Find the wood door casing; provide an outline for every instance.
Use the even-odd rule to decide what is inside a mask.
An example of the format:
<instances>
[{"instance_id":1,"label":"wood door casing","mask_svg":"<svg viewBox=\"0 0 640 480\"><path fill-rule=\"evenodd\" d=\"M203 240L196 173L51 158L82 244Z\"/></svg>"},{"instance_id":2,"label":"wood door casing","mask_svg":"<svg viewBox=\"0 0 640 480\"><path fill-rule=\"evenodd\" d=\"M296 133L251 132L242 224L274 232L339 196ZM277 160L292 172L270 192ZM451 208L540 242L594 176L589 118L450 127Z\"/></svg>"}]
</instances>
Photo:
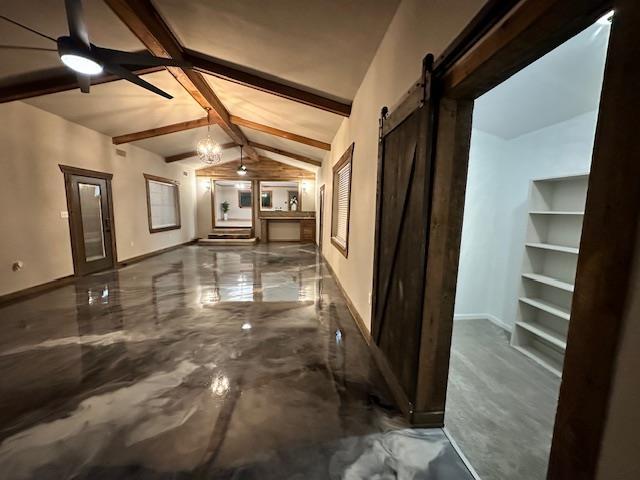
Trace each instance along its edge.
<instances>
[{"instance_id":1,"label":"wood door casing","mask_svg":"<svg viewBox=\"0 0 640 480\"><path fill-rule=\"evenodd\" d=\"M112 175L107 173L93 171L60 165L61 170L64 174L73 262L75 275L80 276L112 268L115 266L117 255L116 251L111 182ZM79 184L98 186L100 195L100 209L101 231L104 257L87 261L87 248L85 242L85 233L83 229L82 211L79 188Z\"/></svg>"}]
</instances>

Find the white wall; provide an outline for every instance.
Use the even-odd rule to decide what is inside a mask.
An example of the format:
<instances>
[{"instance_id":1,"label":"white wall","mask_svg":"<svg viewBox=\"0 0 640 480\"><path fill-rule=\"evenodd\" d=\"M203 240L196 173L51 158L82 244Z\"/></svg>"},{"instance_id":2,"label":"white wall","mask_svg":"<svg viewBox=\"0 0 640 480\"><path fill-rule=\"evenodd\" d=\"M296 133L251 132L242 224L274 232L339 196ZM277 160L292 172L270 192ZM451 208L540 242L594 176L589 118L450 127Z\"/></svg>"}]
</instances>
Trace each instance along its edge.
<instances>
[{"instance_id":1,"label":"white wall","mask_svg":"<svg viewBox=\"0 0 640 480\"><path fill-rule=\"evenodd\" d=\"M588 172L590 168L597 116L596 111L508 140L504 140L475 129L472 133L469 171L466 197L455 313L458 317L488 314L511 329L515 319L527 221L529 184L532 179Z\"/></svg>"},{"instance_id":2,"label":"white wall","mask_svg":"<svg viewBox=\"0 0 640 480\"><path fill-rule=\"evenodd\" d=\"M394 106L403 95L420 76L423 57L428 53L440 54L472 18L485 2L484 0L403 0L400 5L385 35L354 99L350 117L344 119L332 143L332 150L324 157L318 179L318 188L325 183L325 209L323 221L323 254L332 267L355 308L369 327L371 308L369 300L372 283L378 143L378 120L382 106ZM352 143L355 142L352 176L352 195L350 221L349 257L345 258L330 242L332 183L332 167Z\"/></svg>"},{"instance_id":3,"label":"white wall","mask_svg":"<svg viewBox=\"0 0 640 480\"><path fill-rule=\"evenodd\" d=\"M232 185L225 185L215 184L215 198L216 218L218 219L222 218L222 211L221 204L226 201L229 203L229 207L228 218L235 220L251 220L252 216L252 208L240 208L238 195L239 189ZM250 188L244 188L241 190L250 190Z\"/></svg>"},{"instance_id":4,"label":"white wall","mask_svg":"<svg viewBox=\"0 0 640 480\"><path fill-rule=\"evenodd\" d=\"M180 165L168 165L158 155L131 145L118 146L127 152L127 157L117 156L111 138L21 102L0 105L2 153L0 157L0 203L5 207L0 222L0 295L20 290L73 274L73 268L68 221L59 213L67 210L64 180L59 164L113 173L112 187L117 250L119 261L192 240L195 235L195 179L193 171L188 171ZM148 221L145 183L143 172L180 181L181 229L149 234ZM24 268L18 272L12 272L12 264L18 260L24 261Z\"/></svg>"}]
</instances>

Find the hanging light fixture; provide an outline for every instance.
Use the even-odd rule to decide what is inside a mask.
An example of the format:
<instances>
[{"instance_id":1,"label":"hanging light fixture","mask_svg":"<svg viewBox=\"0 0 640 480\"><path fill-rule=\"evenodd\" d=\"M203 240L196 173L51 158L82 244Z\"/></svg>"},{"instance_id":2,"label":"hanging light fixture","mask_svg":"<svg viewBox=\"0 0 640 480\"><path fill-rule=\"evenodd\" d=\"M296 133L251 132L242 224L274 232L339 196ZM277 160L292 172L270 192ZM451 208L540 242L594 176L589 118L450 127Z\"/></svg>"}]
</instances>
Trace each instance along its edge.
<instances>
[{"instance_id":1,"label":"hanging light fixture","mask_svg":"<svg viewBox=\"0 0 640 480\"><path fill-rule=\"evenodd\" d=\"M240 165L237 170L237 174L241 176L245 176L247 173L247 168L243 163L242 145L240 145Z\"/></svg>"},{"instance_id":2,"label":"hanging light fixture","mask_svg":"<svg viewBox=\"0 0 640 480\"><path fill-rule=\"evenodd\" d=\"M222 159L222 147L210 137L210 129L211 121L209 120L207 126L207 137L198 141L196 148L197 155L201 161L209 165L213 165L221 163ZM207 108L207 118L209 118L210 111Z\"/></svg>"}]
</instances>

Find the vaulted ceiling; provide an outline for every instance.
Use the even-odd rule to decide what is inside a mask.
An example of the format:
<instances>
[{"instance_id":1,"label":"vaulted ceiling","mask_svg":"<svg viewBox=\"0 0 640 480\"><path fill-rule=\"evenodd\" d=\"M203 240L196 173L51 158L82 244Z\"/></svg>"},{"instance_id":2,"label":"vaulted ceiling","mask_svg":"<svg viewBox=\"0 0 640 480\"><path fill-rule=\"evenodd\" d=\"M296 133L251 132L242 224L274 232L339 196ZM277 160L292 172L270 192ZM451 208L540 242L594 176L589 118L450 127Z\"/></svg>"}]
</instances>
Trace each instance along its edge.
<instances>
[{"instance_id":1,"label":"vaulted ceiling","mask_svg":"<svg viewBox=\"0 0 640 480\"><path fill-rule=\"evenodd\" d=\"M213 138L227 147L224 152L225 161L239 159L239 149L232 144L245 144L245 152L254 159L267 158L312 170L322 158L343 118L349 114L350 104L400 0L282 0L266 2L259 0L212 1L206 0L85 0L83 4L91 41L97 45L129 51L149 50L156 55L186 58L195 68L185 73L177 69L154 69L141 77L174 96L170 101L123 80L92 84L91 94L82 94L55 52L0 49L0 101L20 100L112 137L143 132L131 142L167 158L194 166L199 165L189 154L207 130L205 105L214 106L210 119ZM54 37L68 34L63 0L24 0L20 2L2 2L0 14ZM0 19L0 44L52 48L56 45ZM179 124L172 133L157 135L165 126Z\"/></svg>"}]
</instances>

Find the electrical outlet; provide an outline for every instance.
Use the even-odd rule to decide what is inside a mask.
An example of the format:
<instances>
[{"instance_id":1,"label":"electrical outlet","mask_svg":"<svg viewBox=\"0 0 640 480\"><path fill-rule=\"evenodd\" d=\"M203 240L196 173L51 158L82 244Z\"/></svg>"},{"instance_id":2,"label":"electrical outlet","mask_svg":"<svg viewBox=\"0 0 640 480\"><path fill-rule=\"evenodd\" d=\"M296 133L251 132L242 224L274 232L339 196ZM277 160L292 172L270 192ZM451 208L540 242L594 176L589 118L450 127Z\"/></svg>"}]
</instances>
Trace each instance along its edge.
<instances>
[{"instance_id":1,"label":"electrical outlet","mask_svg":"<svg viewBox=\"0 0 640 480\"><path fill-rule=\"evenodd\" d=\"M67 211L61 211L60 214L60 218L65 219L69 218L69 212Z\"/></svg>"}]
</instances>

